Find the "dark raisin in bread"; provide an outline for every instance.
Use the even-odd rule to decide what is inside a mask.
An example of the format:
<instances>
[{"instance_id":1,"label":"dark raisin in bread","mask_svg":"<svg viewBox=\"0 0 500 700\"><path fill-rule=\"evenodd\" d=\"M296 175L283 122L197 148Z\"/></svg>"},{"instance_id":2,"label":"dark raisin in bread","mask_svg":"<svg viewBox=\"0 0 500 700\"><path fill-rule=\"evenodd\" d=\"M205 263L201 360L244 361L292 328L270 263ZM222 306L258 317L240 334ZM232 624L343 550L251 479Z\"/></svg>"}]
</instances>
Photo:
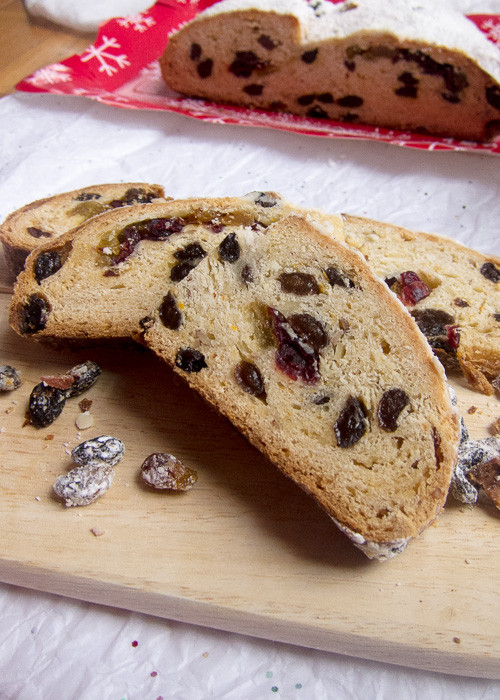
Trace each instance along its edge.
<instances>
[{"instance_id":1,"label":"dark raisin in bread","mask_svg":"<svg viewBox=\"0 0 500 700\"><path fill-rule=\"evenodd\" d=\"M406 0L347 0L337 3L301 0L224 0L207 9L171 35L160 62L164 80L170 88L186 95L252 107L289 112L314 118L354 122L474 140L486 140L500 128L500 55L498 50L473 23L449 6L429 0L410 3Z\"/></svg>"},{"instance_id":2,"label":"dark raisin in bread","mask_svg":"<svg viewBox=\"0 0 500 700\"><path fill-rule=\"evenodd\" d=\"M0 226L0 239L3 245L5 257L9 270L14 277L23 269L25 260L28 254L42 243L55 238L77 226L89 218L114 208L140 203L150 202L164 197L164 190L160 185L141 183L98 184L31 202L10 214Z\"/></svg>"},{"instance_id":3,"label":"dark raisin in bread","mask_svg":"<svg viewBox=\"0 0 500 700\"><path fill-rule=\"evenodd\" d=\"M180 234L176 239L177 264L154 283L162 299L143 321L142 340L227 418L286 475L313 496L339 526L369 557L390 558L434 520L444 504L457 454L460 430L458 418L451 404L443 369L405 308L356 252L325 234L301 216L291 215L266 228L242 225L218 238ZM187 274L171 274L191 258L191 246L203 244Z\"/></svg>"},{"instance_id":4,"label":"dark raisin in bread","mask_svg":"<svg viewBox=\"0 0 500 700\"><path fill-rule=\"evenodd\" d=\"M208 246L215 245L243 226L264 229L292 211L307 211L289 204L275 193L255 192L243 197L211 199L176 200L118 208L86 221L81 226L39 246L28 258L15 286L10 312L10 324L20 334L55 343L70 340L80 343L108 338L129 338L140 329L139 321L156 307L163 294L160 282L170 275L180 277L189 273L203 257ZM311 210L309 216L314 217L334 235L342 236L342 221L340 216L330 216ZM252 271L250 267L241 271L242 277L251 280ZM180 241L192 239L192 245L180 250Z\"/></svg>"},{"instance_id":5,"label":"dark raisin in bread","mask_svg":"<svg viewBox=\"0 0 500 700\"><path fill-rule=\"evenodd\" d=\"M414 231L368 219L344 214L344 238L347 243L361 252L375 271L407 307L437 355L450 373L462 372L474 389L492 395L494 391L491 381L500 375L500 258L482 254L446 237Z\"/></svg>"}]
</instances>

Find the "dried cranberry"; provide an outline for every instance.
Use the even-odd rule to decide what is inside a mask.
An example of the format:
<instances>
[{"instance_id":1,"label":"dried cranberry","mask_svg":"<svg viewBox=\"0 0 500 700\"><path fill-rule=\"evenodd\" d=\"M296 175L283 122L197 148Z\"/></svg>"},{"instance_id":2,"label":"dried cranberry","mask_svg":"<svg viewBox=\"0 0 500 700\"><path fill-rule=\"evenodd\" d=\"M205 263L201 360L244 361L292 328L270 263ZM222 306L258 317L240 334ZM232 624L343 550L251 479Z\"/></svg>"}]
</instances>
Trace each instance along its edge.
<instances>
[{"instance_id":1,"label":"dried cranberry","mask_svg":"<svg viewBox=\"0 0 500 700\"><path fill-rule=\"evenodd\" d=\"M241 361L236 365L234 373L235 379L239 386L246 392L257 397L261 397L265 396L265 389L262 374L256 365L248 361Z\"/></svg>"},{"instance_id":2,"label":"dried cranberry","mask_svg":"<svg viewBox=\"0 0 500 700\"><path fill-rule=\"evenodd\" d=\"M175 299L171 292L170 292L164 297L159 309L159 317L164 326L172 330L178 330L182 323L182 315Z\"/></svg>"},{"instance_id":3,"label":"dried cranberry","mask_svg":"<svg viewBox=\"0 0 500 700\"><path fill-rule=\"evenodd\" d=\"M240 247L237 238L236 233L233 232L227 235L219 245L219 256L222 261L226 261L232 263L236 262L239 258L240 254Z\"/></svg>"},{"instance_id":4,"label":"dried cranberry","mask_svg":"<svg viewBox=\"0 0 500 700\"><path fill-rule=\"evenodd\" d=\"M39 228L31 226L27 228L28 233L35 238L48 237L52 237L53 234L51 232L45 231Z\"/></svg>"},{"instance_id":5,"label":"dried cranberry","mask_svg":"<svg viewBox=\"0 0 500 700\"><path fill-rule=\"evenodd\" d=\"M397 429L398 425L397 420L402 410L409 404L410 400L408 394L403 390L399 388L394 388L384 392L378 406L378 418L380 426L384 431L393 432Z\"/></svg>"},{"instance_id":6,"label":"dried cranberry","mask_svg":"<svg viewBox=\"0 0 500 700\"><path fill-rule=\"evenodd\" d=\"M35 279L38 283L56 273L62 267L62 262L60 254L56 251L47 251L41 253L36 259L33 270Z\"/></svg>"},{"instance_id":7,"label":"dried cranberry","mask_svg":"<svg viewBox=\"0 0 500 700\"><path fill-rule=\"evenodd\" d=\"M142 238L140 233L134 225L129 225L122 230L118 236L119 248L118 254L114 256L111 262L114 265L118 264L126 259L131 255L135 248Z\"/></svg>"},{"instance_id":8,"label":"dried cranberry","mask_svg":"<svg viewBox=\"0 0 500 700\"><path fill-rule=\"evenodd\" d=\"M34 294L29 297L27 302L23 307L21 313L20 329L22 334L30 334L35 333L45 328L51 307L47 301L40 296Z\"/></svg>"},{"instance_id":9,"label":"dried cranberry","mask_svg":"<svg viewBox=\"0 0 500 700\"><path fill-rule=\"evenodd\" d=\"M190 347L186 347L179 350L176 356L175 365L186 372L192 373L196 373L207 367L204 355L199 351Z\"/></svg>"},{"instance_id":10,"label":"dried cranberry","mask_svg":"<svg viewBox=\"0 0 500 700\"><path fill-rule=\"evenodd\" d=\"M332 266L325 270L325 273L329 282L331 286L337 285L344 288L352 288L355 286L353 281L342 271L336 267Z\"/></svg>"},{"instance_id":11,"label":"dried cranberry","mask_svg":"<svg viewBox=\"0 0 500 700\"><path fill-rule=\"evenodd\" d=\"M495 283L500 281L500 268L496 267L494 263L490 262L485 262L480 269L481 274L487 279Z\"/></svg>"},{"instance_id":12,"label":"dried cranberry","mask_svg":"<svg viewBox=\"0 0 500 700\"><path fill-rule=\"evenodd\" d=\"M312 274L299 272L294 272L292 273L281 273L279 277L281 288L283 292L302 296L319 294L319 287L315 278Z\"/></svg>"},{"instance_id":13,"label":"dried cranberry","mask_svg":"<svg viewBox=\"0 0 500 700\"><path fill-rule=\"evenodd\" d=\"M275 355L277 367L293 380L300 379L306 383L316 383L319 379L319 356L317 351L301 339L293 330L285 316L275 309L268 307L272 330L278 342L278 348Z\"/></svg>"},{"instance_id":14,"label":"dried cranberry","mask_svg":"<svg viewBox=\"0 0 500 700\"><path fill-rule=\"evenodd\" d=\"M328 335L322 322L316 319L311 315L306 313L290 315L287 320L293 330L301 340L317 351L326 346L328 342Z\"/></svg>"},{"instance_id":15,"label":"dried cranberry","mask_svg":"<svg viewBox=\"0 0 500 700\"><path fill-rule=\"evenodd\" d=\"M229 67L229 71L237 77L241 77L246 78L250 77L254 70L261 70L269 66L269 61L264 61L257 56L253 51L237 51L235 55L235 59Z\"/></svg>"},{"instance_id":16,"label":"dried cranberry","mask_svg":"<svg viewBox=\"0 0 500 700\"><path fill-rule=\"evenodd\" d=\"M309 64L313 63L316 59L318 54L319 49L315 47L315 49L310 50L303 53L301 57L301 60L306 63Z\"/></svg>"},{"instance_id":17,"label":"dried cranberry","mask_svg":"<svg viewBox=\"0 0 500 700\"><path fill-rule=\"evenodd\" d=\"M30 395L28 409L30 421L34 427L41 428L48 426L60 415L65 405L67 394L66 390L59 389L48 385L44 382L35 386Z\"/></svg>"},{"instance_id":18,"label":"dried cranberry","mask_svg":"<svg viewBox=\"0 0 500 700\"><path fill-rule=\"evenodd\" d=\"M347 448L351 447L357 443L365 433L368 427L367 412L363 402L359 399L353 396L349 396L334 426L334 430L337 441L339 447Z\"/></svg>"},{"instance_id":19,"label":"dried cranberry","mask_svg":"<svg viewBox=\"0 0 500 700\"><path fill-rule=\"evenodd\" d=\"M454 325L450 326L446 326L446 334L449 345L454 351L459 347L460 341L460 331L458 325Z\"/></svg>"},{"instance_id":20,"label":"dried cranberry","mask_svg":"<svg viewBox=\"0 0 500 700\"><path fill-rule=\"evenodd\" d=\"M414 271L407 271L402 273L401 274L401 283L402 285L400 293L401 300L406 306L414 305L419 301L430 295L430 289L420 278Z\"/></svg>"},{"instance_id":21,"label":"dried cranberry","mask_svg":"<svg viewBox=\"0 0 500 700\"><path fill-rule=\"evenodd\" d=\"M171 218L156 218L142 222L139 229L142 238L144 239L158 241L165 240L170 237L173 233L178 233L182 231L186 223L181 217L173 217Z\"/></svg>"}]
</instances>

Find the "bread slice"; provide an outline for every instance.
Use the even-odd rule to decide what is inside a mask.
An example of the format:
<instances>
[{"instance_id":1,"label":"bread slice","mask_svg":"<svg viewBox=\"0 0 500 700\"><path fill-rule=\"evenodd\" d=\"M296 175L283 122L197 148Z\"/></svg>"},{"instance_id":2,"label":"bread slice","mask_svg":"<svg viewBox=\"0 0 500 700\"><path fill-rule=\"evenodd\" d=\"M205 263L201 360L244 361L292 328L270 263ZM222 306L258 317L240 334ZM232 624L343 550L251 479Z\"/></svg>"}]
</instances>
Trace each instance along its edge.
<instances>
[{"instance_id":1,"label":"bread slice","mask_svg":"<svg viewBox=\"0 0 500 700\"><path fill-rule=\"evenodd\" d=\"M153 312L142 321L144 342L227 418L286 475L313 496L339 526L370 557L387 558L400 551L434 519L444 504L458 448L459 424L447 390L443 369L404 307L352 249L326 235L302 216L292 214L263 230L242 226L227 236L205 240L181 234L176 240L177 251L184 251L195 241L202 242L205 254L187 276L173 280L166 275L158 282L163 297Z\"/></svg>"},{"instance_id":2,"label":"bread slice","mask_svg":"<svg viewBox=\"0 0 500 700\"><path fill-rule=\"evenodd\" d=\"M404 302L436 353L449 372L463 372L473 388L487 394L495 393L490 381L500 375L500 258L482 254L446 237L410 230L360 217L343 214L344 238L347 243L362 253L372 268ZM420 282L402 284L408 271L415 273Z\"/></svg>"},{"instance_id":3,"label":"bread slice","mask_svg":"<svg viewBox=\"0 0 500 700\"><path fill-rule=\"evenodd\" d=\"M449 6L429 0L410 3L406 0L346 0L337 3L301 0L223 0L202 12L171 35L160 62L163 78L170 88L186 95L256 108L288 112L315 118L361 123L472 140L485 140L500 127L500 55L498 50L473 23Z\"/></svg>"},{"instance_id":4,"label":"bread slice","mask_svg":"<svg viewBox=\"0 0 500 700\"><path fill-rule=\"evenodd\" d=\"M37 248L27 259L24 271L18 276L10 309L10 323L17 332L35 339L58 344L69 340L82 343L110 338L115 339L130 338L140 330L139 320L156 307L163 295L162 283L175 263L188 272L195 260L176 260L179 236L195 237L204 248L217 242L243 225L264 229L292 211L303 211L314 217L334 235L336 227L341 238L343 228L340 216L331 216L291 205L274 193L253 192L244 197L178 200L123 207L100 215L85 222L79 227Z\"/></svg>"},{"instance_id":5,"label":"bread slice","mask_svg":"<svg viewBox=\"0 0 500 700\"><path fill-rule=\"evenodd\" d=\"M6 262L11 275L15 277L23 269L25 260L28 254L42 243L51 240L72 229L91 217L117 207L148 202L164 198L163 186L144 183L113 183L95 185L41 199L26 205L10 214L0 226L0 240L3 246Z\"/></svg>"}]
</instances>

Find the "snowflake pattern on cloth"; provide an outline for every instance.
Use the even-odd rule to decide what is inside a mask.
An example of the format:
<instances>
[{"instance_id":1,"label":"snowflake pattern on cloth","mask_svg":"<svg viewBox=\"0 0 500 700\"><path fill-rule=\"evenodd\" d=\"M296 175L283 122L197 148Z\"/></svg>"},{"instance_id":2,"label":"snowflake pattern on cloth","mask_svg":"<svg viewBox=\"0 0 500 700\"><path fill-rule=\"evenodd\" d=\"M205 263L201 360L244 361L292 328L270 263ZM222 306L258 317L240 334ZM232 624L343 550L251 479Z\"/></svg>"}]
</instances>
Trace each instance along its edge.
<instances>
[{"instance_id":1,"label":"snowflake pattern on cloth","mask_svg":"<svg viewBox=\"0 0 500 700\"><path fill-rule=\"evenodd\" d=\"M271 128L302 134L335 138L373 140L394 145L430 150L475 151L500 154L500 138L491 143L478 143L372 127L361 124L350 124L262 110L253 110L187 98L170 90L162 80L158 60L163 52L168 36L218 0L159 0L151 8L133 15L112 19L101 27L96 41L81 54L39 70L19 83L16 89L24 91L79 95L119 108L163 110L218 124L233 124ZM486 36L500 48L500 15L477 14L468 16Z\"/></svg>"}]
</instances>

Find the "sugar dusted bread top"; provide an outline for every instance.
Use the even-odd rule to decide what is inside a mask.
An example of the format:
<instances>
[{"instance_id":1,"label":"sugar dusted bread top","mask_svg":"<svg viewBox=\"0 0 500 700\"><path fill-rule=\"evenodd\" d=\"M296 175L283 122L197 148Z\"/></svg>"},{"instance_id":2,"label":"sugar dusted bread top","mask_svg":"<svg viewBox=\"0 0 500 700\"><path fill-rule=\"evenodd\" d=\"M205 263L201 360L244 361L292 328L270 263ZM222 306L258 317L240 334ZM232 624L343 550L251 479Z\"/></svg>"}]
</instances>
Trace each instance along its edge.
<instances>
[{"instance_id":1,"label":"sugar dusted bread top","mask_svg":"<svg viewBox=\"0 0 500 700\"><path fill-rule=\"evenodd\" d=\"M446 4L400 0L348 0L335 4L328 2L249 0L221 0L172 34L160 62L165 82L173 89L185 94L218 101L299 114L305 116L371 124L390 128L409 129L466 139L485 140L496 130L500 116L500 52L472 22Z\"/></svg>"},{"instance_id":2,"label":"sugar dusted bread top","mask_svg":"<svg viewBox=\"0 0 500 700\"><path fill-rule=\"evenodd\" d=\"M164 198L164 190L160 185L144 183L108 183L95 185L63 193L32 202L11 213L0 226L0 237L11 274L16 275L23 269L25 257L41 244L55 238L79 225L88 219L111 209L133 204L142 203Z\"/></svg>"},{"instance_id":3,"label":"sugar dusted bread top","mask_svg":"<svg viewBox=\"0 0 500 700\"><path fill-rule=\"evenodd\" d=\"M264 230L241 226L228 237L202 244L206 253L184 279L162 281L162 301L143 322L143 340L208 401L232 421L281 470L315 498L345 533L371 557L386 558L400 551L434 519L444 503L458 446L458 420L450 401L442 369L405 309L355 251L325 235L301 216L290 215ZM179 249L186 249L186 239L178 239Z\"/></svg>"}]
</instances>

